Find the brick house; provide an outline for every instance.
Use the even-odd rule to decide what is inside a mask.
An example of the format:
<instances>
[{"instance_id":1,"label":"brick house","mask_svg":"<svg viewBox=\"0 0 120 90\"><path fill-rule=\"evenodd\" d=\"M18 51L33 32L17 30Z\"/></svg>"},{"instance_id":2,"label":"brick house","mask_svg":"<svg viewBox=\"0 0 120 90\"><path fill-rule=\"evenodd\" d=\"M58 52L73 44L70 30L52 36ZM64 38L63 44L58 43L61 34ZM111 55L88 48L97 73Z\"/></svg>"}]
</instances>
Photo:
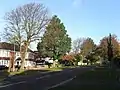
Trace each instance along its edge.
<instances>
[{"instance_id":1,"label":"brick house","mask_svg":"<svg viewBox=\"0 0 120 90\"><path fill-rule=\"evenodd\" d=\"M15 65L19 64L19 66L21 62L20 55L20 49L16 44L14 47L14 44L12 44L4 42L0 42L0 65L4 65L8 67L9 66L10 54L10 53L15 51ZM25 63L25 67L31 66L30 67L34 66L34 52L32 50L28 49L28 51L25 59L26 59Z\"/></svg>"}]
</instances>

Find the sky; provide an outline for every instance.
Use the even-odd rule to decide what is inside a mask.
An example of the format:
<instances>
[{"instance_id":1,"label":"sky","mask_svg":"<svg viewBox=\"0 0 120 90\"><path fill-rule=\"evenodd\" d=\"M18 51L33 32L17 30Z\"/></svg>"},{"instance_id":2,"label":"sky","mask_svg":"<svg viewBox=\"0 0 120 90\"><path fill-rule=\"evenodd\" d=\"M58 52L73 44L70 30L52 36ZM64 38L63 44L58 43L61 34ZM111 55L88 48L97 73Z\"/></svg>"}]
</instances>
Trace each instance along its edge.
<instances>
[{"instance_id":1,"label":"sky","mask_svg":"<svg viewBox=\"0 0 120 90\"><path fill-rule=\"evenodd\" d=\"M105 36L109 35L109 33L116 34L118 37L119 40L120 36L120 0L1 0L0 5L0 31L1 33L4 29L5 22L3 18L6 12L8 12L17 7L25 4L33 2L45 4L44 5L49 8L50 14L51 15L58 15L58 16L64 24L68 33L72 39L73 40L74 40L80 37L91 37L97 45L101 39ZM37 47L35 46L31 48L35 49Z\"/></svg>"}]
</instances>

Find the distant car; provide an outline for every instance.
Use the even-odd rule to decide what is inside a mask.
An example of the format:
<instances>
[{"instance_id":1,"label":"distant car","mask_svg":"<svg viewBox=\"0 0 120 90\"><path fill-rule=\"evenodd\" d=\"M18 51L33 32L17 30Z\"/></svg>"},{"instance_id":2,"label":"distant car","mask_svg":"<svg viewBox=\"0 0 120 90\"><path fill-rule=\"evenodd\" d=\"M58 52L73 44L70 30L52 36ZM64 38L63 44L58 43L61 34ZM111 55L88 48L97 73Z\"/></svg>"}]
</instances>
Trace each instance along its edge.
<instances>
[{"instance_id":1,"label":"distant car","mask_svg":"<svg viewBox=\"0 0 120 90\"><path fill-rule=\"evenodd\" d=\"M73 62L66 60L62 60L64 61L60 61L60 65L61 64L65 66L73 66L74 65Z\"/></svg>"},{"instance_id":2,"label":"distant car","mask_svg":"<svg viewBox=\"0 0 120 90\"><path fill-rule=\"evenodd\" d=\"M38 60L37 62L36 60L36 65L45 65L45 60Z\"/></svg>"},{"instance_id":3,"label":"distant car","mask_svg":"<svg viewBox=\"0 0 120 90\"><path fill-rule=\"evenodd\" d=\"M15 69L16 68L20 69L20 65L15 65Z\"/></svg>"}]
</instances>

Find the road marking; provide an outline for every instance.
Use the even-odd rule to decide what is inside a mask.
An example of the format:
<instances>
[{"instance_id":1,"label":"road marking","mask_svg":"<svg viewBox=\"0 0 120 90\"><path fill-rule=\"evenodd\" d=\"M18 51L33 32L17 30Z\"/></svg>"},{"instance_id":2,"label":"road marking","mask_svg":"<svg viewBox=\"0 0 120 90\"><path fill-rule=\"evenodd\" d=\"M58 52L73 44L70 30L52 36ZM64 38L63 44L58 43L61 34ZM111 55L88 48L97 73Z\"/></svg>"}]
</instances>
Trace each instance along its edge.
<instances>
[{"instance_id":1,"label":"road marking","mask_svg":"<svg viewBox=\"0 0 120 90\"><path fill-rule=\"evenodd\" d=\"M0 88L8 87L11 86L19 84L26 83L26 81L21 81L23 82L19 82L11 84L0 86Z\"/></svg>"},{"instance_id":2,"label":"road marking","mask_svg":"<svg viewBox=\"0 0 120 90\"><path fill-rule=\"evenodd\" d=\"M7 87L20 84L25 83L27 83L27 81L23 81L15 83L14 83L1 86L0 87L1 88ZM46 75L38 78L36 78L36 80L43 79L44 78L52 76L50 75Z\"/></svg>"},{"instance_id":3,"label":"road marking","mask_svg":"<svg viewBox=\"0 0 120 90\"><path fill-rule=\"evenodd\" d=\"M0 87L1 88L7 87L20 84L25 83L27 83L27 81L23 81L15 83L14 83L1 86ZM37 80L45 78L50 76L52 75L45 75L45 76L37 78L35 79Z\"/></svg>"},{"instance_id":4,"label":"road marking","mask_svg":"<svg viewBox=\"0 0 120 90\"><path fill-rule=\"evenodd\" d=\"M36 80L42 79L48 77L52 76L50 75L46 75L41 77L36 78ZM60 72L53 75L58 75L63 73L64 72ZM72 70L67 71L70 72L74 70Z\"/></svg>"},{"instance_id":5,"label":"road marking","mask_svg":"<svg viewBox=\"0 0 120 90\"><path fill-rule=\"evenodd\" d=\"M69 72L72 72L74 70L69 70Z\"/></svg>"},{"instance_id":6,"label":"road marking","mask_svg":"<svg viewBox=\"0 0 120 90\"><path fill-rule=\"evenodd\" d=\"M47 72L40 72L38 73L44 74L48 74L53 72L54 71L49 71ZM16 77L10 77L11 79L15 79L25 77L23 76L20 76Z\"/></svg>"},{"instance_id":7,"label":"road marking","mask_svg":"<svg viewBox=\"0 0 120 90\"><path fill-rule=\"evenodd\" d=\"M36 80L42 79L48 77L52 76L50 75L46 75L41 77L36 78Z\"/></svg>"},{"instance_id":8,"label":"road marking","mask_svg":"<svg viewBox=\"0 0 120 90\"><path fill-rule=\"evenodd\" d=\"M67 73L74 71L72 70L67 70L69 71L64 71L54 74L55 75L60 75L64 73L69 72Z\"/></svg>"},{"instance_id":9,"label":"road marking","mask_svg":"<svg viewBox=\"0 0 120 90\"><path fill-rule=\"evenodd\" d=\"M39 72L43 74L54 72L55 71L50 71L46 72Z\"/></svg>"},{"instance_id":10,"label":"road marking","mask_svg":"<svg viewBox=\"0 0 120 90\"><path fill-rule=\"evenodd\" d=\"M60 86L65 84L71 81L75 78L77 77L75 76L67 80L60 82L60 83L47 88L48 89L44 89L47 90Z\"/></svg>"},{"instance_id":11,"label":"road marking","mask_svg":"<svg viewBox=\"0 0 120 90\"><path fill-rule=\"evenodd\" d=\"M20 84L25 83L27 83L27 81L23 81L15 83L14 83L1 86L0 87L1 88L7 87ZM58 86L63 84L68 82L72 80L71 79L74 79L72 78L62 82L58 85L59 84L55 85ZM37 80L49 77L52 75L46 75L41 77L35 78ZM60 72L56 74L53 75L58 75L64 72ZM74 70L72 70L67 71L70 72ZM50 73L49 71L48 73ZM48 89L47 88L47 90L48 90ZM54 86L54 87L55 87L55 86Z\"/></svg>"}]
</instances>

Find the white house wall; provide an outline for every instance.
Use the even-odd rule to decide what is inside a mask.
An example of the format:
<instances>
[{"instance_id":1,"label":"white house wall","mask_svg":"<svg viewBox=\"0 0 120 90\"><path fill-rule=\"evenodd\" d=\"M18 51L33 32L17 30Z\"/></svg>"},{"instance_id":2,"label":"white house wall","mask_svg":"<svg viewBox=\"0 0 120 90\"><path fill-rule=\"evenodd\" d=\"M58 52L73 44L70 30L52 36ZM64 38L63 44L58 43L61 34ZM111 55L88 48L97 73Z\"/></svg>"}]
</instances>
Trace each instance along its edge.
<instances>
[{"instance_id":1,"label":"white house wall","mask_svg":"<svg viewBox=\"0 0 120 90\"><path fill-rule=\"evenodd\" d=\"M9 57L9 53L11 51L9 50L0 49L0 57Z\"/></svg>"},{"instance_id":2,"label":"white house wall","mask_svg":"<svg viewBox=\"0 0 120 90\"><path fill-rule=\"evenodd\" d=\"M34 53L28 52L27 51L26 58L27 59L34 59Z\"/></svg>"},{"instance_id":3,"label":"white house wall","mask_svg":"<svg viewBox=\"0 0 120 90\"><path fill-rule=\"evenodd\" d=\"M9 65L9 60L0 60L0 65L4 65L8 67Z\"/></svg>"},{"instance_id":4,"label":"white house wall","mask_svg":"<svg viewBox=\"0 0 120 90\"><path fill-rule=\"evenodd\" d=\"M4 57L9 58L10 56L10 52L11 50L0 49L0 57ZM34 53L28 52L25 59L29 60L30 59L34 59ZM0 65L4 65L9 66L9 60L0 60ZM26 61L25 64L25 66L30 66L34 65L34 62L32 61ZM18 51L16 51L16 56L15 54L16 58L15 58L16 60L19 56L20 58L20 52ZM15 62L15 66L17 63L18 62Z\"/></svg>"}]
</instances>

